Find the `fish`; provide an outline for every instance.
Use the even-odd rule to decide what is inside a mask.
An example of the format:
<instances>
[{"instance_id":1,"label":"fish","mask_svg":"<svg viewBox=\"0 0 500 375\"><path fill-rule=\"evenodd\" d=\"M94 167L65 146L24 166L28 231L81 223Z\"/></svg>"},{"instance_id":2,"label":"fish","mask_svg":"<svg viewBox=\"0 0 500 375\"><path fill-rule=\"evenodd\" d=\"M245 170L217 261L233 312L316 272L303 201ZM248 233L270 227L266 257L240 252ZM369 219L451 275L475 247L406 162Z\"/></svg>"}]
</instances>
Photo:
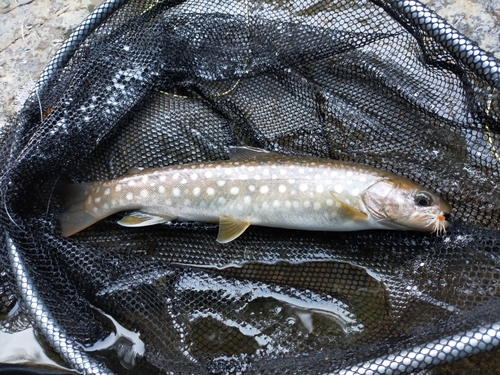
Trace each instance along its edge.
<instances>
[{"instance_id":1,"label":"fish","mask_svg":"<svg viewBox=\"0 0 500 375\"><path fill-rule=\"evenodd\" d=\"M289 156L251 147L235 147L230 149L230 159L150 169L132 169L127 175L111 180L68 185L64 192L68 208L60 217L62 236L68 237L113 214L124 211L129 212L117 222L124 227L141 227L174 221L193 221L219 224L217 242L228 243L239 237L250 225L312 231L354 231L375 229L390 230L411 230L444 233L449 224L445 216L451 209L450 205L436 193L408 179L388 171L360 164L329 159Z\"/></svg>"}]
</instances>

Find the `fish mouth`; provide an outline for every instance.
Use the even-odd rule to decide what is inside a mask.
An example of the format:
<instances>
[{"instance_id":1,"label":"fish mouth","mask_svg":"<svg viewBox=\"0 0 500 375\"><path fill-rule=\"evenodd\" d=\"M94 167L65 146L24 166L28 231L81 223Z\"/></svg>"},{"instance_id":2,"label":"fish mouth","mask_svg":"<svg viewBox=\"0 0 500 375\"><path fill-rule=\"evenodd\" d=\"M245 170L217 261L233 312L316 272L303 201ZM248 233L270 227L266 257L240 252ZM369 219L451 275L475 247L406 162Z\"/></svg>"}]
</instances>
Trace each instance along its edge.
<instances>
[{"instance_id":1,"label":"fish mouth","mask_svg":"<svg viewBox=\"0 0 500 375\"><path fill-rule=\"evenodd\" d=\"M424 215L420 217L412 217L409 224L400 223L390 220L378 220L383 223L386 227L390 229L403 230L408 230L430 232L435 233L438 235L444 235L446 231L450 224L446 216L446 212L442 212L437 215Z\"/></svg>"}]
</instances>

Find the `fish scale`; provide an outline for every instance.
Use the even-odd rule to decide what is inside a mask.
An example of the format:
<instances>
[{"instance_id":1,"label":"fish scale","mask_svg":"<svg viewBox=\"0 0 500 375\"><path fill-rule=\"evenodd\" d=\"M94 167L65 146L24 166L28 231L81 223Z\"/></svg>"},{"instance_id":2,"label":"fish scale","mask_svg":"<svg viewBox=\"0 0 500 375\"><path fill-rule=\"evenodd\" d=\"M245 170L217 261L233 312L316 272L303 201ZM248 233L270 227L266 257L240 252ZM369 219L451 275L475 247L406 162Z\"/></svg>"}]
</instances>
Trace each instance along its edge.
<instances>
[{"instance_id":1,"label":"fish scale","mask_svg":"<svg viewBox=\"0 0 500 375\"><path fill-rule=\"evenodd\" d=\"M433 219L438 221L449 209L447 203L433 193L411 181L386 171L366 166L325 159L291 157L245 147L231 149L231 160L143 170L114 180L77 185L71 194L73 201L77 201L61 218L63 235L68 236L108 216L121 211L133 211L118 222L124 226L147 226L173 220L211 222L220 224L218 241L228 242L238 237L250 225L309 230L350 231L369 229L420 229L400 227L392 218L380 219L380 212L375 212L367 202L368 198L383 194L394 195L381 209L396 204L409 204L415 208L409 215L422 208L429 212L430 207L418 207L413 196L410 203L399 194L392 194L393 190L411 189L417 193L424 193L435 201Z\"/></svg>"}]
</instances>

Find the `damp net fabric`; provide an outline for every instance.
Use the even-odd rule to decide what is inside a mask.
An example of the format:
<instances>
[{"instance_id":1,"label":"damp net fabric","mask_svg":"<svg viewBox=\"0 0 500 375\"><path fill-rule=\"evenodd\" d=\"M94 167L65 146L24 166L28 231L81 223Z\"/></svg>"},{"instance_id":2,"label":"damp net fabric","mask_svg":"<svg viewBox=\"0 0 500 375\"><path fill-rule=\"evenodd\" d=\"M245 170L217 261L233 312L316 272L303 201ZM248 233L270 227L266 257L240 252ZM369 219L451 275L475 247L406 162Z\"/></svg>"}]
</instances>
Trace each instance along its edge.
<instances>
[{"instance_id":1,"label":"damp net fabric","mask_svg":"<svg viewBox=\"0 0 500 375\"><path fill-rule=\"evenodd\" d=\"M500 216L499 61L463 37L428 9L414 1L247 1L111 1L104 4L77 30L48 67L11 130L2 130L0 195L2 314L16 305L19 312L70 367L82 373L327 373L412 372L499 346L500 323ZM226 245L216 243L217 226L200 223L176 223L135 229L118 227L116 214L69 238L62 238L57 217L64 208L57 191L60 184L117 178L133 167L154 167L227 159L230 145L248 145L286 154L353 161L393 171L436 191L452 205L451 225L445 236L415 232L371 231L348 233L307 232L251 227L238 239ZM128 330L139 333L144 351L127 335L98 351L96 345L112 335L116 329L111 317ZM16 324L1 324L7 331Z\"/></svg>"}]
</instances>

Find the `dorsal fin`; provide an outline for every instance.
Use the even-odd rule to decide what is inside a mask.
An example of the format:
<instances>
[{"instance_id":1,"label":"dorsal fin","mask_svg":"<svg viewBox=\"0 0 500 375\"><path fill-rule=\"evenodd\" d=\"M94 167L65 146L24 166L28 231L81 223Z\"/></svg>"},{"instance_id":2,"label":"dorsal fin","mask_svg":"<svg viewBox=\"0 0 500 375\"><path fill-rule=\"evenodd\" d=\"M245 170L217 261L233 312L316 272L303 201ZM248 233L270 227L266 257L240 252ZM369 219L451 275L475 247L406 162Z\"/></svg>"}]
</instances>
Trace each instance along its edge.
<instances>
[{"instance_id":1,"label":"dorsal fin","mask_svg":"<svg viewBox=\"0 0 500 375\"><path fill-rule=\"evenodd\" d=\"M129 169L128 170L126 174L129 175L134 175L145 171L151 168L137 167L133 167Z\"/></svg>"},{"instance_id":2,"label":"dorsal fin","mask_svg":"<svg viewBox=\"0 0 500 375\"><path fill-rule=\"evenodd\" d=\"M267 157L275 155L280 155L280 154L269 151L263 149L247 146L239 146L235 147L231 147L229 151L230 160L243 159L258 158Z\"/></svg>"}]
</instances>

